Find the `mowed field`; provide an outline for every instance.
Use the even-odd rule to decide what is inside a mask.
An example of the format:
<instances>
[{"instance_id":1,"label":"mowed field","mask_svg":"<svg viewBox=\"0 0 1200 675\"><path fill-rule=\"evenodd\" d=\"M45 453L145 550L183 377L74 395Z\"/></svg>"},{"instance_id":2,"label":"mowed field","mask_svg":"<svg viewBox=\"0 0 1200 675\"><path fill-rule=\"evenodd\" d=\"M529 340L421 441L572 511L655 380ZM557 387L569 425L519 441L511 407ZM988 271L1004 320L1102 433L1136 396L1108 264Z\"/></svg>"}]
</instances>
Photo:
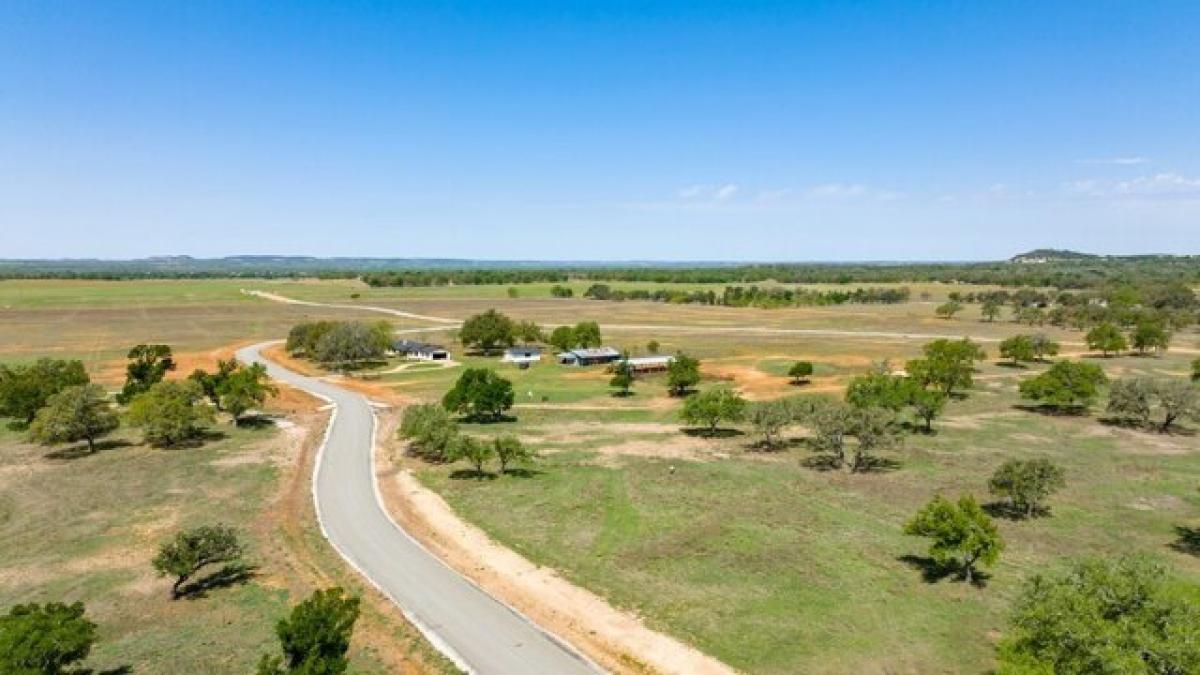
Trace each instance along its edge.
<instances>
[{"instance_id":1,"label":"mowed field","mask_svg":"<svg viewBox=\"0 0 1200 675\"><path fill-rule=\"evenodd\" d=\"M1156 554L1188 581L1200 583L1200 558L1172 547L1180 528L1200 526L1200 438L1191 432L1163 435L1109 427L1092 416L1054 417L1018 409L1015 383L1045 368L1014 369L996 365L996 344L984 342L989 355L968 398L950 404L934 435L910 435L904 446L884 453L890 468L861 476L810 469L800 427L789 430L789 449L770 453L755 451L749 434L711 439L684 434L661 375L640 379L631 398L612 398L601 369L572 369L545 362L523 371L489 358L465 357L445 330L431 330L424 337L450 346L459 364L493 366L515 383L516 421L465 427L480 435L516 433L543 455L528 473L487 480L462 479L457 466L433 466L399 458L462 515L499 541L735 667L753 673L834 672L986 672L1019 584L1033 574L1059 567L1069 555L1139 551ZM970 335L990 341L1030 329L1004 321L981 323L976 305L951 322L933 318L933 306L958 286L912 284L914 301L903 305L778 309L768 310L550 298L548 285L518 285L518 298L508 298L507 286L371 289L355 282L236 281L168 282L0 282L0 361L47 355L81 357L113 383L128 344L164 340L195 360L227 352L235 344L284 336L291 323L312 318L390 319L398 328L419 328L423 323L368 312L285 305L242 295L246 287L312 301L391 308L459 319L491 307L549 325L597 319L611 345L642 354L649 339L660 341L664 354L682 349L703 359L704 387L729 383L757 401L809 392L838 396L847 380L882 359L901 366L927 340L903 335ZM1051 499L1052 516L1025 522L999 522L1007 547L984 588L923 577L919 562L926 542L901 534L902 523L936 492L986 496L987 478L1005 458L1048 456L1067 468L1067 489ZM160 498L180 509L210 502L162 497L157 473L130 479L149 486L115 506L64 511L78 490L105 490L112 477L84 468L150 449L118 448L76 461L53 460L9 434L0 440L5 456L21 466L45 463L47 485L56 471L80 470L79 482L53 499L43 484L25 499L51 499L60 506L11 508L9 490L0 491L0 517L4 534L89 518L90 512L111 511L107 532L134 532L135 522L165 522ZM191 465L216 462L221 448L239 457L255 442L269 446L276 436L265 430L227 437L211 447L214 455L179 461L179 476L202 476L187 487L203 493L251 495L224 516L253 524L290 471L229 461L220 471ZM38 565L37 557L0 559L1 603L30 599L94 600L136 587L173 608L141 562L121 580L89 595L69 586L7 581ZM462 369L389 363L376 379L346 382L400 402L439 399ZM1200 342L1190 331L1162 358L1095 359L1111 376L1142 373L1183 378ZM253 591L263 604L233 625L256 623L299 597L266 583L216 591L198 603L220 603ZM62 579L89 565L95 549L72 552L52 562ZM796 358L816 363L812 385L794 388L783 374ZM1047 329L1073 358L1082 352L1080 333ZM367 672L383 667L370 642L355 654ZM256 634L243 630L245 642L270 641L270 620ZM403 629L392 626L405 651L423 653ZM158 539L155 533L125 535L144 549ZM113 650L103 664L131 662L133 653ZM838 331L873 331L884 335L850 335ZM252 472L254 480L226 473ZM573 284L577 297L588 284Z\"/></svg>"}]
</instances>

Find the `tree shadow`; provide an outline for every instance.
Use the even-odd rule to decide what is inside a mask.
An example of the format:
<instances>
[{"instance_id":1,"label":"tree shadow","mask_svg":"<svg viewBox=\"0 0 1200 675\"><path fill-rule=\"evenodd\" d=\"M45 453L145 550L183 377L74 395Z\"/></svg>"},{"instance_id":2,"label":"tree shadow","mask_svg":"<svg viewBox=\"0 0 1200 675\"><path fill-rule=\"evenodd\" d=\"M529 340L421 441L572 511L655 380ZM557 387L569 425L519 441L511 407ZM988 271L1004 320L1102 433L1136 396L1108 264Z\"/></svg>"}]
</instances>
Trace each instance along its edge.
<instances>
[{"instance_id":1,"label":"tree shadow","mask_svg":"<svg viewBox=\"0 0 1200 675\"><path fill-rule=\"evenodd\" d=\"M260 429L275 426L276 422L275 416L259 413L255 414L245 415L235 422L235 427L246 429Z\"/></svg>"},{"instance_id":2,"label":"tree shadow","mask_svg":"<svg viewBox=\"0 0 1200 675\"><path fill-rule=\"evenodd\" d=\"M635 395L635 392L631 391L622 391L618 390L611 393L611 397L620 399L629 398Z\"/></svg>"},{"instance_id":3,"label":"tree shadow","mask_svg":"<svg viewBox=\"0 0 1200 675\"><path fill-rule=\"evenodd\" d=\"M838 460L837 456L829 453L822 453L805 458L801 461L801 465L807 468L822 472L843 470L846 462Z\"/></svg>"},{"instance_id":4,"label":"tree shadow","mask_svg":"<svg viewBox=\"0 0 1200 675\"><path fill-rule=\"evenodd\" d=\"M523 467L511 467L501 472L505 475L525 479L532 478L544 474L544 472L540 470Z\"/></svg>"},{"instance_id":5,"label":"tree shadow","mask_svg":"<svg viewBox=\"0 0 1200 675\"><path fill-rule=\"evenodd\" d=\"M982 505L982 508L991 516L995 518L1001 518L1013 521L1021 521L1050 516L1050 509L1043 505L1035 506L1032 513L1028 513L1023 509L1019 508L1006 501L994 501Z\"/></svg>"},{"instance_id":6,"label":"tree shadow","mask_svg":"<svg viewBox=\"0 0 1200 675\"><path fill-rule=\"evenodd\" d=\"M730 438L744 436L745 432L737 429L729 428L720 428L713 430L706 428L682 428L681 432L690 437L717 438Z\"/></svg>"},{"instance_id":7,"label":"tree shadow","mask_svg":"<svg viewBox=\"0 0 1200 675\"><path fill-rule=\"evenodd\" d=\"M1053 417L1084 417L1088 416L1088 407L1083 405L1062 406L1050 404L1014 404L1013 408L1024 412L1028 412Z\"/></svg>"},{"instance_id":8,"label":"tree shadow","mask_svg":"<svg viewBox=\"0 0 1200 675\"><path fill-rule=\"evenodd\" d=\"M965 570L957 562L940 563L931 557L909 554L898 556L897 560L921 572L922 580L928 584L935 584L949 578L959 582L966 582ZM979 569L975 569L970 582L973 587L984 588L991 576Z\"/></svg>"},{"instance_id":9,"label":"tree shadow","mask_svg":"<svg viewBox=\"0 0 1200 675\"><path fill-rule=\"evenodd\" d=\"M450 478L456 480L474 480L478 481L491 480L495 480L498 476L494 473L486 471L478 471L474 469L458 469L449 474Z\"/></svg>"},{"instance_id":10,"label":"tree shadow","mask_svg":"<svg viewBox=\"0 0 1200 675\"><path fill-rule=\"evenodd\" d=\"M171 443L154 443L153 446L158 448L175 450L182 449L193 449L201 447L208 443L223 440L229 437L224 432L213 429L206 429L198 432L190 438L177 440Z\"/></svg>"},{"instance_id":11,"label":"tree shadow","mask_svg":"<svg viewBox=\"0 0 1200 675\"><path fill-rule=\"evenodd\" d=\"M872 456L860 460L858 466L854 468L854 472L862 474L875 473L888 473L897 470L902 466L900 462L890 458Z\"/></svg>"},{"instance_id":12,"label":"tree shadow","mask_svg":"<svg viewBox=\"0 0 1200 675\"><path fill-rule=\"evenodd\" d=\"M916 422L909 420L904 420L900 422L900 427L909 433L920 434L926 436L935 436L939 433L938 429L931 426L927 427L924 422Z\"/></svg>"},{"instance_id":13,"label":"tree shadow","mask_svg":"<svg viewBox=\"0 0 1200 675\"><path fill-rule=\"evenodd\" d=\"M1022 363L1018 362L1015 363L1011 361L999 361L994 363L996 366L1008 369L1019 370L1027 370L1028 366Z\"/></svg>"},{"instance_id":14,"label":"tree shadow","mask_svg":"<svg viewBox=\"0 0 1200 675\"><path fill-rule=\"evenodd\" d=\"M1194 556L1200 557L1200 527L1175 526L1175 532L1178 538L1170 544L1170 548L1178 552Z\"/></svg>"},{"instance_id":15,"label":"tree shadow","mask_svg":"<svg viewBox=\"0 0 1200 675\"><path fill-rule=\"evenodd\" d=\"M257 566L240 563L231 563L213 573L184 585L180 588L178 598L194 600L207 597L209 591L226 588L246 583L256 576Z\"/></svg>"},{"instance_id":16,"label":"tree shadow","mask_svg":"<svg viewBox=\"0 0 1200 675\"><path fill-rule=\"evenodd\" d=\"M474 424L486 425L517 422L518 418L514 415L501 413L500 415L469 415L461 417L460 421L467 423Z\"/></svg>"},{"instance_id":17,"label":"tree shadow","mask_svg":"<svg viewBox=\"0 0 1200 675\"><path fill-rule=\"evenodd\" d=\"M128 665L123 665L114 668L101 670L96 670L88 668L70 671L66 671L74 675L130 675L135 672L132 666Z\"/></svg>"},{"instance_id":18,"label":"tree shadow","mask_svg":"<svg viewBox=\"0 0 1200 675\"><path fill-rule=\"evenodd\" d=\"M74 445L54 450L45 454L43 458L54 460L74 460L94 455L103 451L132 446L131 441L114 439L95 442L94 451L90 451L86 443Z\"/></svg>"},{"instance_id":19,"label":"tree shadow","mask_svg":"<svg viewBox=\"0 0 1200 675\"><path fill-rule=\"evenodd\" d=\"M1106 416L1098 418L1098 422L1106 426L1136 430L1149 428L1140 420L1130 418Z\"/></svg>"}]
</instances>

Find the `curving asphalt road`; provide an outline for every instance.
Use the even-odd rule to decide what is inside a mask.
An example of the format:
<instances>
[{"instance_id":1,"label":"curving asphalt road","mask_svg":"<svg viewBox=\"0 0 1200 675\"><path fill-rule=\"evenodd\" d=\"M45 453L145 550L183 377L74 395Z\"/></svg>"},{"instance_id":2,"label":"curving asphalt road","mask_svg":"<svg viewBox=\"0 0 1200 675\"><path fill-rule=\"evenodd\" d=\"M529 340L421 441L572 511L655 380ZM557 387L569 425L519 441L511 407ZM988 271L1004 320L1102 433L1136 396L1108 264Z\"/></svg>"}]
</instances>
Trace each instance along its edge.
<instances>
[{"instance_id":1,"label":"curving asphalt road","mask_svg":"<svg viewBox=\"0 0 1200 675\"><path fill-rule=\"evenodd\" d=\"M336 407L316 463L313 488L318 518L325 536L351 565L397 604L406 617L436 646L463 670L473 673L570 675L601 672L594 664L473 584L440 561L391 520L380 504L373 469L375 415L365 396L288 370L262 357L261 349L276 342L268 342L240 349L236 355L241 362L265 364L271 377L329 401Z\"/></svg>"}]
</instances>

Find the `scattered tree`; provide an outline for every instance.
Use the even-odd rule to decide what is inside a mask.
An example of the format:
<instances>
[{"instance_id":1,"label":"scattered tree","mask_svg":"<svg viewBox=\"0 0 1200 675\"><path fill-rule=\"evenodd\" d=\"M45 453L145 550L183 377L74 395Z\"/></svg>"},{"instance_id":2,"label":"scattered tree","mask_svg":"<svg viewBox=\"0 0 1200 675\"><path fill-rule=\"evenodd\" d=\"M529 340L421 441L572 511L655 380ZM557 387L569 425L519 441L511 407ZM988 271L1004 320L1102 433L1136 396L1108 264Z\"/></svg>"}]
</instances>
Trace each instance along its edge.
<instances>
[{"instance_id":1,"label":"scattered tree","mask_svg":"<svg viewBox=\"0 0 1200 675\"><path fill-rule=\"evenodd\" d=\"M485 442L468 435L459 435L450 446L450 457L451 461L465 460L473 466L476 475L482 476L485 472L484 468L487 461L493 457L497 449L493 443Z\"/></svg>"},{"instance_id":2,"label":"scattered tree","mask_svg":"<svg viewBox=\"0 0 1200 675\"><path fill-rule=\"evenodd\" d=\"M202 526L177 533L173 539L162 544L151 564L160 576L174 576L171 592L174 600L184 595L183 585L205 567L223 563L239 563L244 552L235 530L227 526L218 524L213 526Z\"/></svg>"},{"instance_id":3,"label":"scattered tree","mask_svg":"<svg viewBox=\"0 0 1200 675\"><path fill-rule=\"evenodd\" d=\"M566 351L575 347L574 329L570 326L562 325L555 328L551 333L549 339L549 343L561 351Z\"/></svg>"},{"instance_id":4,"label":"scattered tree","mask_svg":"<svg viewBox=\"0 0 1200 675\"><path fill-rule=\"evenodd\" d=\"M1072 408L1079 409L1088 407L1098 395L1099 387L1107 382L1107 378L1101 368L1095 364L1082 362L1058 361L1049 370L1034 377L1019 382L1019 393L1022 398L1036 401L1045 406L1063 409Z\"/></svg>"},{"instance_id":5,"label":"scattered tree","mask_svg":"<svg viewBox=\"0 0 1200 675\"><path fill-rule=\"evenodd\" d=\"M570 298L574 296L573 290L569 287L557 284L552 287L550 292L553 298Z\"/></svg>"},{"instance_id":6,"label":"scattered tree","mask_svg":"<svg viewBox=\"0 0 1200 675\"><path fill-rule=\"evenodd\" d=\"M1106 357L1113 353L1118 353L1127 348L1128 344L1125 337L1117 327L1110 323L1102 323L1091 329L1085 336L1085 341L1089 349L1098 350Z\"/></svg>"},{"instance_id":7,"label":"scattered tree","mask_svg":"<svg viewBox=\"0 0 1200 675\"><path fill-rule=\"evenodd\" d=\"M674 359L670 361L667 368L668 384L669 393L674 396L684 396L700 381L699 364L698 360L681 352L676 355Z\"/></svg>"},{"instance_id":8,"label":"scattered tree","mask_svg":"<svg viewBox=\"0 0 1200 675\"><path fill-rule=\"evenodd\" d=\"M1191 380L1194 382L1200 382L1200 357L1191 362Z\"/></svg>"},{"instance_id":9,"label":"scattered tree","mask_svg":"<svg viewBox=\"0 0 1200 675\"><path fill-rule=\"evenodd\" d=\"M1160 380L1155 383L1154 389L1162 415L1162 421L1158 425L1161 432L1168 432L1174 424L1181 419L1200 420L1200 392L1187 382L1180 380Z\"/></svg>"},{"instance_id":10,"label":"scattered tree","mask_svg":"<svg viewBox=\"0 0 1200 675\"><path fill-rule=\"evenodd\" d=\"M285 347L288 352L294 355L303 355L313 357L316 345L324 335L334 328L337 322L329 321L317 321L298 324L290 329Z\"/></svg>"},{"instance_id":11,"label":"scattered tree","mask_svg":"<svg viewBox=\"0 0 1200 675\"><path fill-rule=\"evenodd\" d=\"M398 434L403 438L410 440L413 454L431 461L449 461L449 451L459 433L457 424L444 407L436 404L417 404L405 408Z\"/></svg>"},{"instance_id":12,"label":"scattered tree","mask_svg":"<svg viewBox=\"0 0 1200 675\"><path fill-rule=\"evenodd\" d=\"M509 287L506 292L508 298L514 299L519 297L519 289L515 287Z\"/></svg>"},{"instance_id":13,"label":"scattered tree","mask_svg":"<svg viewBox=\"0 0 1200 675\"><path fill-rule=\"evenodd\" d=\"M511 382L489 368L467 368L458 379L453 388L444 395L442 403L446 410L465 415L469 418L479 420L498 419L514 404L514 395Z\"/></svg>"},{"instance_id":14,"label":"scattered tree","mask_svg":"<svg viewBox=\"0 0 1200 675\"><path fill-rule=\"evenodd\" d=\"M216 373L209 373L202 369L195 369L187 378L199 384L205 395L218 410L222 410L220 390L227 378L241 367L239 363L235 359L218 360Z\"/></svg>"},{"instance_id":15,"label":"scattered tree","mask_svg":"<svg viewBox=\"0 0 1200 675\"><path fill-rule=\"evenodd\" d=\"M846 441L853 434L856 408L841 401L825 399L817 399L802 416L811 433L810 442L814 450L828 455L833 466L839 468L845 465Z\"/></svg>"},{"instance_id":16,"label":"scattered tree","mask_svg":"<svg viewBox=\"0 0 1200 675\"><path fill-rule=\"evenodd\" d=\"M848 383L845 398L846 402L860 409L871 407L880 407L895 411L899 411L909 404L911 396L910 378L890 373L887 364L881 364L867 373L853 378Z\"/></svg>"},{"instance_id":17,"label":"scattered tree","mask_svg":"<svg viewBox=\"0 0 1200 675\"><path fill-rule=\"evenodd\" d=\"M622 397L628 397L631 393L631 388L635 380L633 369L628 360L628 353L626 353L622 359L615 364L613 377L609 380L609 386L617 390L616 395Z\"/></svg>"},{"instance_id":18,"label":"scattered tree","mask_svg":"<svg viewBox=\"0 0 1200 675\"><path fill-rule=\"evenodd\" d=\"M123 405L129 404L135 397L147 391L154 385L162 381L167 372L175 370L176 365L173 359L171 349L168 345L158 344L138 344L128 352L127 357L130 361L126 368L126 380L122 390L117 397L118 402Z\"/></svg>"},{"instance_id":19,"label":"scattered tree","mask_svg":"<svg viewBox=\"0 0 1200 675\"><path fill-rule=\"evenodd\" d=\"M86 618L84 603L77 602L70 605L59 603L38 604L34 603L16 605L0 618L0 672L16 675L58 675L81 672L74 667L87 658L96 639L96 624Z\"/></svg>"},{"instance_id":20,"label":"scattered tree","mask_svg":"<svg viewBox=\"0 0 1200 675\"><path fill-rule=\"evenodd\" d=\"M12 366L0 365L0 416L13 418L23 425L30 424L39 410L46 405L51 396L69 387L85 385L90 381L81 361L42 358L32 364Z\"/></svg>"},{"instance_id":21,"label":"scattered tree","mask_svg":"<svg viewBox=\"0 0 1200 675\"><path fill-rule=\"evenodd\" d=\"M514 342L515 323L509 317L492 309L469 318L463 323L459 333L459 337L463 345L469 347L474 347L485 353L491 353L501 346L511 346Z\"/></svg>"},{"instance_id":22,"label":"scattered tree","mask_svg":"<svg viewBox=\"0 0 1200 675\"><path fill-rule=\"evenodd\" d=\"M198 384L190 381L162 381L154 385L147 391L137 396L129 406L128 419L130 424L143 429L144 441L155 445L170 446L199 437L213 418L212 410L201 403L203 394Z\"/></svg>"},{"instance_id":23,"label":"scattered tree","mask_svg":"<svg viewBox=\"0 0 1200 675\"><path fill-rule=\"evenodd\" d=\"M746 402L737 392L725 387L716 387L702 392L687 399L681 413L682 419L689 424L706 427L708 435L715 435L721 422L738 422L744 417Z\"/></svg>"},{"instance_id":24,"label":"scattered tree","mask_svg":"<svg viewBox=\"0 0 1200 675\"><path fill-rule=\"evenodd\" d=\"M340 587L315 591L311 597L294 607L288 617L280 620L275 628L284 657L264 655L258 664L257 675L283 675L287 673L296 673L304 675L339 675L348 669L347 655L354 626L360 612L360 599L355 596L346 596Z\"/></svg>"},{"instance_id":25,"label":"scattered tree","mask_svg":"<svg viewBox=\"0 0 1200 675\"><path fill-rule=\"evenodd\" d=\"M503 435L492 439L493 453L499 462L501 474L507 473L509 465L523 463L535 457L534 452L513 435Z\"/></svg>"},{"instance_id":26,"label":"scattered tree","mask_svg":"<svg viewBox=\"0 0 1200 675\"><path fill-rule=\"evenodd\" d=\"M1139 354L1144 355L1152 350L1157 354L1164 352L1169 348L1170 334L1160 321L1143 320L1137 324L1131 335L1132 346L1137 350Z\"/></svg>"},{"instance_id":27,"label":"scattered tree","mask_svg":"<svg viewBox=\"0 0 1200 675\"><path fill-rule=\"evenodd\" d=\"M44 408L39 411L30 427L31 440L47 445L87 441L88 453L95 452L95 441L115 430L119 425L118 416L109 403L106 391L100 385L89 384L69 387L51 396Z\"/></svg>"},{"instance_id":28,"label":"scattered tree","mask_svg":"<svg viewBox=\"0 0 1200 675\"><path fill-rule=\"evenodd\" d=\"M346 367L352 367L364 363L383 359L392 342L392 325L386 322L370 324L356 322L338 322L318 339L310 354L316 360L325 364Z\"/></svg>"},{"instance_id":29,"label":"scattered tree","mask_svg":"<svg viewBox=\"0 0 1200 675\"><path fill-rule=\"evenodd\" d=\"M1181 592L1180 582L1168 578L1162 565L1146 557L1131 556L1110 560L1090 558L1077 561L1065 572L1051 576L1039 575L1027 582L1013 609L1009 632L997 648L1002 673L1056 673L1066 675L1106 673L1178 674L1200 672L1200 610L1193 599L1195 591Z\"/></svg>"},{"instance_id":30,"label":"scattered tree","mask_svg":"<svg viewBox=\"0 0 1200 675\"><path fill-rule=\"evenodd\" d=\"M266 367L258 362L247 367L238 368L226 376L219 386L218 397L222 408L231 414L235 425L241 423L246 412L263 404L268 396L272 396L278 394L278 389L270 383Z\"/></svg>"},{"instance_id":31,"label":"scattered tree","mask_svg":"<svg viewBox=\"0 0 1200 675\"><path fill-rule=\"evenodd\" d=\"M536 322L529 320L522 320L515 325L514 330L514 338L526 344L541 343L546 339L543 330Z\"/></svg>"},{"instance_id":32,"label":"scattered tree","mask_svg":"<svg viewBox=\"0 0 1200 675\"><path fill-rule=\"evenodd\" d=\"M767 401L750 405L748 418L755 430L762 438L762 445L768 449L778 447L781 431L792 422L793 414L792 407L784 400Z\"/></svg>"},{"instance_id":33,"label":"scattered tree","mask_svg":"<svg viewBox=\"0 0 1200 675\"><path fill-rule=\"evenodd\" d=\"M602 346L602 340L600 328L597 322L593 321L585 321L577 324L573 330L574 346L581 348L590 348Z\"/></svg>"},{"instance_id":34,"label":"scattered tree","mask_svg":"<svg viewBox=\"0 0 1200 675\"><path fill-rule=\"evenodd\" d=\"M963 305L959 302L951 300L936 307L935 310L936 315L940 318L947 319L951 319L963 309Z\"/></svg>"},{"instance_id":35,"label":"scattered tree","mask_svg":"<svg viewBox=\"0 0 1200 675\"><path fill-rule=\"evenodd\" d=\"M905 368L909 376L925 387L936 387L949 397L958 389L969 389L973 384L974 363L987 357L982 348L968 338L958 340L940 339L926 344L923 348L924 358L908 361Z\"/></svg>"},{"instance_id":36,"label":"scattered tree","mask_svg":"<svg viewBox=\"0 0 1200 675\"><path fill-rule=\"evenodd\" d=\"M1007 499L1013 512L1022 514L1026 518L1033 517L1041 508L1046 497L1065 486L1065 470L1043 457L1030 460L1008 460L997 469L989 481L989 489L992 494Z\"/></svg>"},{"instance_id":37,"label":"scattered tree","mask_svg":"<svg viewBox=\"0 0 1200 675\"><path fill-rule=\"evenodd\" d=\"M894 411L878 407L857 408L851 418L851 432L857 441L851 467L852 472L865 471L871 467L874 453L879 449L891 447L900 443L903 437Z\"/></svg>"},{"instance_id":38,"label":"scattered tree","mask_svg":"<svg viewBox=\"0 0 1200 675\"><path fill-rule=\"evenodd\" d=\"M984 319L989 322L994 322L1001 312L1001 305L998 301L989 299L982 304L981 309L981 313Z\"/></svg>"},{"instance_id":39,"label":"scattered tree","mask_svg":"<svg viewBox=\"0 0 1200 675\"><path fill-rule=\"evenodd\" d=\"M793 385L801 385L807 383L814 371L814 367L812 363L808 361L797 361L791 365L787 373L790 378Z\"/></svg>"},{"instance_id":40,"label":"scattered tree","mask_svg":"<svg viewBox=\"0 0 1200 675\"><path fill-rule=\"evenodd\" d=\"M908 403L913 409L918 418L924 422L924 429L926 433L932 433L932 421L943 413L947 400L947 396L939 390L926 388L912 385L909 389L909 396Z\"/></svg>"},{"instance_id":41,"label":"scattered tree","mask_svg":"<svg viewBox=\"0 0 1200 675\"><path fill-rule=\"evenodd\" d=\"M955 565L964 579L971 583L974 579L977 565L993 565L1004 546L994 523L971 495L962 495L955 504L938 494L908 522L904 529L905 534L932 538L928 554L940 566Z\"/></svg>"},{"instance_id":42,"label":"scattered tree","mask_svg":"<svg viewBox=\"0 0 1200 675\"><path fill-rule=\"evenodd\" d=\"M1150 423L1152 404L1152 399L1154 395L1154 383L1150 378L1140 377L1116 379L1110 387L1106 412L1116 421L1127 424L1146 425Z\"/></svg>"},{"instance_id":43,"label":"scattered tree","mask_svg":"<svg viewBox=\"0 0 1200 675\"><path fill-rule=\"evenodd\" d=\"M999 346L999 350L1001 357L1011 359L1014 366L1024 362L1029 362L1034 361L1037 357L1033 341L1031 337L1027 335L1015 335L1002 341Z\"/></svg>"},{"instance_id":44,"label":"scattered tree","mask_svg":"<svg viewBox=\"0 0 1200 675\"><path fill-rule=\"evenodd\" d=\"M651 339L647 344L646 347L648 353L653 354L658 354L660 349L660 343L656 340Z\"/></svg>"},{"instance_id":45,"label":"scattered tree","mask_svg":"<svg viewBox=\"0 0 1200 675\"><path fill-rule=\"evenodd\" d=\"M1059 353L1060 346L1043 333L1036 333L1030 337L1036 361L1044 361L1046 357L1055 356Z\"/></svg>"}]
</instances>

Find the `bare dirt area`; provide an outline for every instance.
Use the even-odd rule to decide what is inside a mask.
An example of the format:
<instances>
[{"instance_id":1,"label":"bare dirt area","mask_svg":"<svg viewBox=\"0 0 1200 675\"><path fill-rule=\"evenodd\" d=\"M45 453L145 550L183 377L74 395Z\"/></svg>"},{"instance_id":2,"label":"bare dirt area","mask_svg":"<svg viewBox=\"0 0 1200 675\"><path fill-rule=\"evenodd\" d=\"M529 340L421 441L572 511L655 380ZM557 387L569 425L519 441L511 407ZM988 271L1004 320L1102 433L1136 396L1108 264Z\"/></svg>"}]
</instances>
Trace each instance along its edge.
<instances>
[{"instance_id":1,"label":"bare dirt area","mask_svg":"<svg viewBox=\"0 0 1200 675\"><path fill-rule=\"evenodd\" d=\"M728 674L732 669L691 647L647 627L637 616L615 609L602 598L568 582L551 569L538 566L491 540L484 532L460 519L441 497L421 485L406 468L399 468L386 458L390 455L398 458L401 448L395 442L385 441L384 451L376 454L376 472L384 502L392 518L448 564L549 631L565 639L611 672L645 674L653 673ZM381 421L381 438L391 439L396 420Z\"/></svg>"}]
</instances>

